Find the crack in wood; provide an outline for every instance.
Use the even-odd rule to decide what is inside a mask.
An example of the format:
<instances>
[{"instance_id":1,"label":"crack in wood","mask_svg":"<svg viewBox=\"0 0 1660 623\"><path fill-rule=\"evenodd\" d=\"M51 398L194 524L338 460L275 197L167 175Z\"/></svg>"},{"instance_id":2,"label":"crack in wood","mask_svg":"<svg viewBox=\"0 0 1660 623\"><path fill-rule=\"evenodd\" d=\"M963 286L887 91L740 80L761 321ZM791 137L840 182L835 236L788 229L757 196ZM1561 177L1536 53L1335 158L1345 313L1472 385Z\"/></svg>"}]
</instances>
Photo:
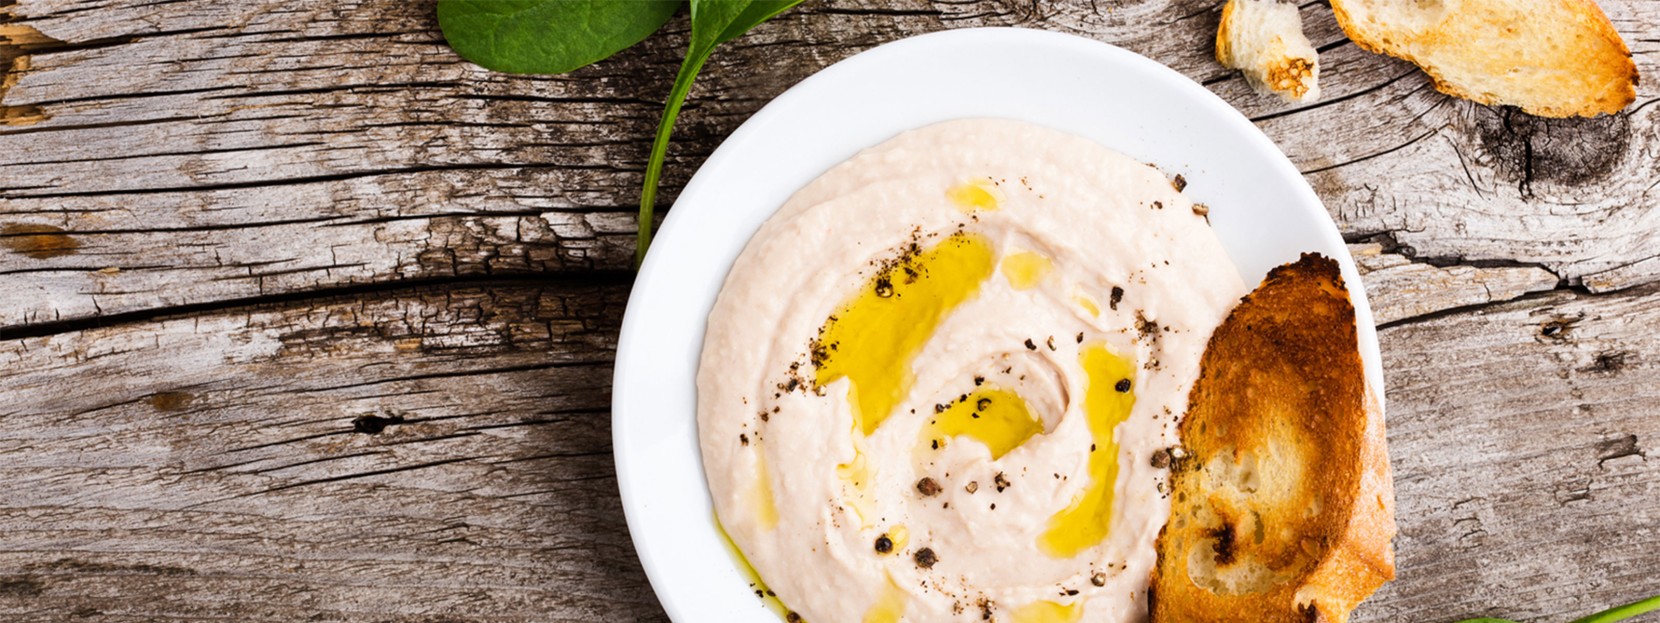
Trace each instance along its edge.
<instances>
[{"instance_id":1,"label":"crack in wood","mask_svg":"<svg viewBox=\"0 0 1660 623\"><path fill-rule=\"evenodd\" d=\"M1385 149L1381 151L1368 154L1349 160L1300 172L1304 175L1311 175L1367 161L1394 153L1412 146L1439 133L1439 128L1429 130L1413 138L1402 144Z\"/></svg>"},{"instance_id":2,"label":"crack in wood","mask_svg":"<svg viewBox=\"0 0 1660 623\"><path fill-rule=\"evenodd\" d=\"M1414 69L1402 72L1379 83L1351 93L1336 97L1322 99L1308 105L1276 112L1250 117L1251 122L1259 124L1266 121L1298 114L1305 114L1320 109L1334 106L1372 95L1410 77L1421 75L1419 71Z\"/></svg>"},{"instance_id":3,"label":"crack in wood","mask_svg":"<svg viewBox=\"0 0 1660 623\"><path fill-rule=\"evenodd\" d=\"M309 392L329 392L394 383L493 374L539 371L563 368L595 366L607 364L607 360L597 359L586 361L563 361L500 367L457 370L448 372L420 374L392 377L352 383L317 387L305 390Z\"/></svg>"},{"instance_id":4,"label":"crack in wood","mask_svg":"<svg viewBox=\"0 0 1660 623\"><path fill-rule=\"evenodd\" d=\"M1599 468L1606 468L1607 462L1635 456L1643 460L1647 460L1647 454L1638 446L1638 437L1633 434L1627 434L1598 443L1597 452L1597 463Z\"/></svg>"},{"instance_id":5,"label":"crack in wood","mask_svg":"<svg viewBox=\"0 0 1660 623\"><path fill-rule=\"evenodd\" d=\"M459 457L406 465L402 465L381 469L360 472L283 484L257 491L219 499L205 501L183 507L185 509L196 509L241 498L263 496L278 492L296 488L332 483L419 470L468 461L474 461L484 457Z\"/></svg>"},{"instance_id":6,"label":"crack in wood","mask_svg":"<svg viewBox=\"0 0 1660 623\"><path fill-rule=\"evenodd\" d=\"M8 341L44 337L96 328L240 308L255 308L309 301L319 302L422 289L527 285L618 285L630 283L634 275L625 271L600 271L576 273L528 275L463 275L355 285L213 301L202 303L154 308L87 318L41 322L15 326L0 326L0 340Z\"/></svg>"},{"instance_id":7,"label":"crack in wood","mask_svg":"<svg viewBox=\"0 0 1660 623\"><path fill-rule=\"evenodd\" d=\"M172 116L166 117L83 124L57 124L48 126L32 127L25 127L0 130L0 137L42 133L52 133L79 130L89 130L123 128L184 121L198 121L200 116ZM0 188L0 190L8 190L47 187L55 186L10 186Z\"/></svg>"},{"instance_id":8,"label":"crack in wood","mask_svg":"<svg viewBox=\"0 0 1660 623\"><path fill-rule=\"evenodd\" d=\"M1413 261L1441 268L1464 266L1476 268L1496 268L1517 267L1537 269L1551 274L1567 285L1567 280L1554 272L1546 264L1499 258L1471 258L1460 255L1440 256L1419 254L1415 247L1400 242L1397 231L1383 231L1350 234L1343 237L1348 244L1371 243L1379 244L1382 252L1398 254Z\"/></svg>"},{"instance_id":9,"label":"crack in wood","mask_svg":"<svg viewBox=\"0 0 1660 623\"><path fill-rule=\"evenodd\" d=\"M554 163L474 163L470 164L415 166L391 169L360 170L333 174L190 186L129 188L93 191L73 191L46 193L0 193L0 198L21 199L50 199L178 193L197 193L228 190L237 190L308 184L337 181L438 172L502 170L519 171L540 168L557 168L569 170L585 169L606 171L627 170L605 165L581 166L562 165Z\"/></svg>"},{"instance_id":10,"label":"crack in wood","mask_svg":"<svg viewBox=\"0 0 1660 623\"><path fill-rule=\"evenodd\" d=\"M371 456L386 456L389 452L385 450L368 450L358 452L336 455L325 456L268 467L264 467L239 473L263 474L310 465L315 465L332 461ZM225 468L216 468L222 471Z\"/></svg>"}]
</instances>

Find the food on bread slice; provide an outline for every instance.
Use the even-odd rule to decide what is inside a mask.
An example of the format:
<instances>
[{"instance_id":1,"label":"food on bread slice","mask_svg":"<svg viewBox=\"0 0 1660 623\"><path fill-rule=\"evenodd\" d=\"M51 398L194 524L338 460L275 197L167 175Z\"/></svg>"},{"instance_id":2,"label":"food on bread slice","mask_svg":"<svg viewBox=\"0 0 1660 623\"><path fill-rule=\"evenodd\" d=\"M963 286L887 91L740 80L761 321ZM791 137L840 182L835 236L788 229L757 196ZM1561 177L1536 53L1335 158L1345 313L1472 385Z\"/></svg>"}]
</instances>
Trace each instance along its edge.
<instances>
[{"instance_id":1,"label":"food on bread slice","mask_svg":"<svg viewBox=\"0 0 1660 623\"><path fill-rule=\"evenodd\" d=\"M1257 289L1242 299L1210 339L1178 433L1183 447L1171 450L1171 515L1157 542L1158 559L1148 597L1153 623L1239 622L1264 623L1345 622L1353 608L1393 575L1393 495L1381 407L1367 382L1359 354L1355 315L1336 261L1307 253L1299 261L1274 269Z\"/></svg>"},{"instance_id":2,"label":"food on bread slice","mask_svg":"<svg viewBox=\"0 0 1660 623\"><path fill-rule=\"evenodd\" d=\"M1223 8L1221 21L1216 38L1216 58L1224 66L1242 71L1250 83L1260 91L1276 93L1290 102L1309 102L1319 97L1317 52L1303 32L1297 4L1282 3L1277 0L1229 0Z\"/></svg>"},{"instance_id":3,"label":"food on bread slice","mask_svg":"<svg viewBox=\"0 0 1660 623\"><path fill-rule=\"evenodd\" d=\"M1353 41L1365 49L1406 59L1428 72L1440 92L1490 105L1513 105L1533 115L1552 117L1587 116L1616 112L1634 101L1638 74L1629 49L1600 8L1590 0L1330 0L1337 20Z\"/></svg>"}]
</instances>

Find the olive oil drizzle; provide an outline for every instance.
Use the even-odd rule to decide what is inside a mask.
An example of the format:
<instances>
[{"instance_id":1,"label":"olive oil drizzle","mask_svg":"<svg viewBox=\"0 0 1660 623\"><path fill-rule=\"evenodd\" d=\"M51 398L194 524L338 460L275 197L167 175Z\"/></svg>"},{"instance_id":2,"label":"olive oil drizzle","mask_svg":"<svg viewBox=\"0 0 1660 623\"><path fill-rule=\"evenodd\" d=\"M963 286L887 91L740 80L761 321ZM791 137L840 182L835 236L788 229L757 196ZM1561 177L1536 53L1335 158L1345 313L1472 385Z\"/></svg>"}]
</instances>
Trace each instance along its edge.
<instances>
[{"instance_id":1,"label":"olive oil drizzle","mask_svg":"<svg viewBox=\"0 0 1660 623\"><path fill-rule=\"evenodd\" d=\"M1119 444L1115 433L1117 426L1128 418L1135 399L1133 384L1135 366L1132 362L1114 354L1102 343L1089 343L1082 350L1078 358L1087 378L1083 409L1088 422L1092 441L1088 462L1089 481L1084 490L1075 496L1068 507L1051 517L1048 528L1039 540L1039 546L1045 553L1058 558L1071 557L1101 542L1107 537L1113 516L1114 488L1117 480Z\"/></svg>"},{"instance_id":2,"label":"olive oil drizzle","mask_svg":"<svg viewBox=\"0 0 1660 623\"><path fill-rule=\"evenodd\" d=\"M949 438L964 436L977 440L987 447L993 460L998 459L1044 430L1042 424L1022 397L1013 391L987 385L967 394L930 418L930 422L923 430L922 444L932 447L943 447Z\"/></svg>"},{"instance_id":3,"label":"olive oil drizzle","mask_svg":"<svg viewBox=\"0 0 1660 623\"><path fill-rule=\"evenodd\" d=\"M1052 601L1043 600L1030 603L1015 610L1012 615L1012 623L1075 623L1081 619L1083 612L1083 601L1078 601L1068 604L1063 604Z\"/></svg>"},{"instance_id":4,"label":"olive oil drizzle","mask_svg":"<svg viewBox=\"0 0 1660 623\"><path fill-rule=\"evenodd\" d=\"M977 233L957 232L929 250L907 253L875 275L860 292L836 311L822 327L811 353L816 371L815 388L822 388L844 377L850 381L848 397L853 406L855 427L864 437L874 433L906 397L915 378L910 365L942 321L959 305L974 297L995 268L995 253L989 240Z\"/></svg>"}]
</instances>

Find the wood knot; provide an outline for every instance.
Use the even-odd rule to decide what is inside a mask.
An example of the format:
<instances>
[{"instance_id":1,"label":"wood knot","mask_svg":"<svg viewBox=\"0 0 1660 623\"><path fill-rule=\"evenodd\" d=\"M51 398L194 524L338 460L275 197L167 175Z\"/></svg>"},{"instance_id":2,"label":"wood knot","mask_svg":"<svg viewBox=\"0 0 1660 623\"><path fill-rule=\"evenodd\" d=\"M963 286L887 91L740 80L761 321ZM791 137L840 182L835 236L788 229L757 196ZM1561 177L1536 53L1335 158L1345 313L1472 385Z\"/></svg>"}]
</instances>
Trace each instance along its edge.
<instances>
[{"instance_id":1,"label":"wood knot","mask_svg":"<svg viewBox=\"0 0 1660 623\"><path fill-rule=\"evenodd\" d=\"M365 414L354 418L352 422L353 431L359 433L373 435L381 433L389 426L402 423L406 420L400 415L394 415L382 416L370 414Z\"/></svg>"},{"instance_id":2,"label":"wood knot","mask_svg":"<svg viewBox=\"0 0 1660 623\"><path fill-rule=\"evenodd\" d=\"M1533 197L1535 184L1540 182L1569 187L1587 187L1606 179L1614 170L1627 151L1632 133L1628 115L1614 115L1592 118L1551 119L1531 116L1513 108L1495 109L1480 106L1475 113L1475 132L1484 152L1492 156L1489 165L1499 175L1516 183L1522 197Z\"/></svg>"}]
</instances>

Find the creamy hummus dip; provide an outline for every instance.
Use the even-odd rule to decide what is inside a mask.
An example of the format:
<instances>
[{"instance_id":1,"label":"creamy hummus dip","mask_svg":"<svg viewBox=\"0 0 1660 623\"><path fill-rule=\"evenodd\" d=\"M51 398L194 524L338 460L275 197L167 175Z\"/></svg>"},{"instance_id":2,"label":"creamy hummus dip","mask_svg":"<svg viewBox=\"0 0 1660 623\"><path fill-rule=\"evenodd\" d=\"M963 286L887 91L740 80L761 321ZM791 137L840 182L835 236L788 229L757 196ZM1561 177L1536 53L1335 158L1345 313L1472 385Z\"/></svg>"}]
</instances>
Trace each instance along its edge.
<instances>
[{"instance_id":1,"label":"creamy hummus dip","mask_svg":"<svg viewBox=\"0 0 1660 623\"><path fill-rule=\"evenodd\" d=\"M697 381L700 444L719 522L784 606L811 623L997 620L1017 623L1143 621L1155 540L1169 513L1161 455L1171 445L1208 336L1246 289L1202 213L1159 171L1083 138L1020 122L970 118L904 133L837 166L795 194L755 235L736 262L710 315Z\"/></svg>"}]
</instances>

